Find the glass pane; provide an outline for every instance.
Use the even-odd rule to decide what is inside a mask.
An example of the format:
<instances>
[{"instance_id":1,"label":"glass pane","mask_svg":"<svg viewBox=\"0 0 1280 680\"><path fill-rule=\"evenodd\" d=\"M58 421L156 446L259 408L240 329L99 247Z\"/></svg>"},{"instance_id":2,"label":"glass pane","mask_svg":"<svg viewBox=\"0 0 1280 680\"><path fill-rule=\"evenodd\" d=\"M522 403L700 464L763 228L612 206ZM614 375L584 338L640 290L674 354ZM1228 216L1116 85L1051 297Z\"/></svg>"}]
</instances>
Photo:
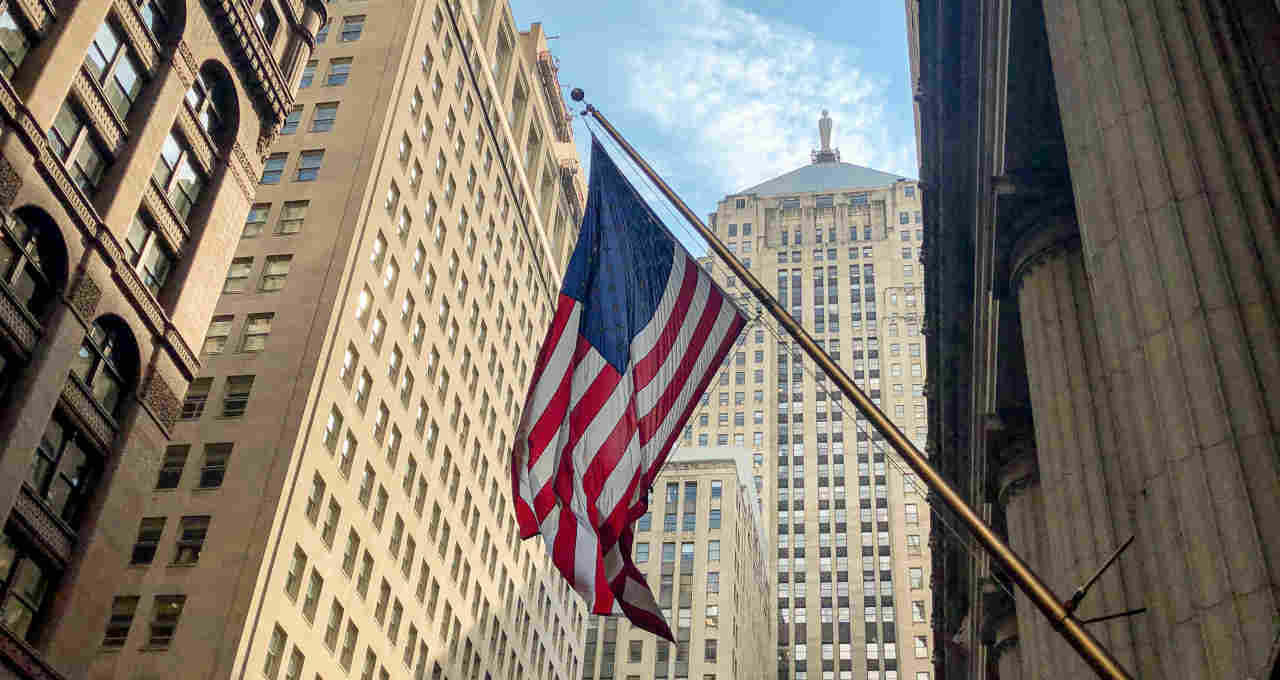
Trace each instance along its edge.
<instances>
[{"instance_id":1,"label":"glass pane","mask_svg":"<svg viewBox=\"0 0 1280 680\"><path fill-rule=\"evenodd\" d=\"M4 603L3 618L3 623L8 629L21 638L25 638L34 618L34 613L26 608L24 604L16 598L10 598Z\"/></svg>"},{"instance_id":2,"label":"glass pane","mask_svg":"<svg viewBox=\"0 0 1280 680\"><path fill-rule=\"evenodd\" d=\"M131 55L125 55L115 69L113 76L114 83L107 90L108 97L117 114L123 119L127 116L128 112L143 86L140 70L134 59Z\"/></svg>"},{"instance_id":3,"label":"glass pane","mask_svg":"<svg viewBox=\"0 0 1280 680\"><path fill-rule=\"evenodd\" d=\"M120 46L120 43L109 23L105 22L99 26L89 50L85 62L95 79L99 79Z\"/></svg>"},{"instance_id":4,"label":"glass pane","mask_svg":"<svg viewBox=\"0 0 1280 680\"><path fill-rule=\"evenodd\" d=\"M65 160L76 137L83 127L75 111L69 104L64 102L50 130L49 140L59 158Z\"/></svg>"},{"instance_id":5,"label":"glass pane","mask_svg":"<svg viewBox=\"0 0 1280 680\"><path fill-rule=\"evenodd\" d=\"M71 372L87 383L89 381L91 371L97 360L97 354L88 341L81 345L81 346L71 366Z\"/></svg>"},{"instance_id":6,"label":"glass pane","mask_svg":"<svg viewBox=\"0 0 1280 680\"><path fill-rule=\"evenodd\" d=\"M110 414L114 414L123 393L123 386L115 376L106 371L100 371L93 381L92 391L95 398L104 409Z\"/></svg>"},{"instance_id":7,"label":"glass pane","mask_svg":"<svg viewBox=\"0 0 1280 680\"><path fill-rule=\"evenodd\" d=\"M173 172L174 167L177 163L181 154L181 146L171 132L165 139L152 176L161 187L167 187Z\"/></svg>"},{"instance_id":8,"label":"glass pane","mask_svg":"<svg viewBox=\"0 0 1280 680\"><path fill-rule=\"evenodd\" d=\"M106 165L106 160L93 144L86 140L76 158L77 184L88 194L97 185L105 171Z\"/></svg>"},{"instance_id":9,"label":"glass pane","mask_svg":"<svg viewBox=\"0 0 1280 680\"><path fill-rule=\"evenodd\" d=\"M2 56L0 60L0 71L7 77L12 77L28 52L30 45L23 32L18 26L12 17L12 12L4 12L0 17L0 52Z\"/></svg>"}]
</instances>

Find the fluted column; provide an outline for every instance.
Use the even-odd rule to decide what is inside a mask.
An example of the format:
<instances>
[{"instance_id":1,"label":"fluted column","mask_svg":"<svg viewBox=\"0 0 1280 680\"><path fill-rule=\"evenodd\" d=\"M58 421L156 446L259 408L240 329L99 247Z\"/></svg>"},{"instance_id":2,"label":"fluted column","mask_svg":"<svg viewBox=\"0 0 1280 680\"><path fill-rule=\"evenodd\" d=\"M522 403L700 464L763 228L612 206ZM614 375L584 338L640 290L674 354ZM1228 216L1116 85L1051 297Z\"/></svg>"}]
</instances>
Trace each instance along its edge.
<instances>
[{"instance_id":1,"label":"fluted column","mask_svg":"<svg viewBox=\"0 0 1280 680\"><path fill-rule=\"evenodd\" d=\"M1009 585L991 582L986 585L983 594L981 630L982 643L987 647L987 657L986 661L989 675L994 672L994 680L1023 680L1019 646L1020 642L1014 600L1008 595Z\"/></svg>"},{"instance_id":2,"label":"fluted column","mask_svg":"<svg viewBox=\"0 0 1280 680\"><path fill-rule=\"evenodd\" d=\"M1075 221L1069 215L1047 219L1015 247L1013 277L1019 303L1030 393L1033 406L1038 468L1050 558L1046 575L1056 592L1065 598L1093 574L1122 542L1135 532L1132 516L1134 477L1131 454L1116 445L1114 425L1126 421L1126 414L1115 410L1099 368L1093 300L1085 273ZM1082 619L1143 607L1145 598L1139 585L1149 577L1135 551L1106 572L1076 613ZM1092 626L1093 633L1130 669L1137 672L1134 637L1150 644L1150 632L1143 617L1118 619ZM1088 674L1082 663L1060 643L1054 657L1078 673ZM1139 531L1139 542L1148 538Z\"/></svg>"},{"instance_id":3,"label":"fluted column","mask_svg":"<svg viewBox=\"0 0 1280 680\"><path fill-rule=\"evenodd\" d=\"M1117 417L1117 443L1136 473L1130 495L1141 558L1148 560L1147 617L1160 631L1159 647L1142 651L1144 675L1186 678L1266 677L1269 652L1276 635L1277 588L1280 584L1280 481L1278 474L1280 406L1280 352L1277 297L1280 286L1280 189L1273 113L1265 106L1267 74L1260 65L1275 55L1243 48L1241 37L1278 30L1274 7L1258 11L1244 34L1237 14L1252 3L1215 0L1066 0L1046 4L1046 23L1080 222L1085 264L1095 301L1100 352L1098 392L1110 388Z\"/></svg>"}]
</instances>

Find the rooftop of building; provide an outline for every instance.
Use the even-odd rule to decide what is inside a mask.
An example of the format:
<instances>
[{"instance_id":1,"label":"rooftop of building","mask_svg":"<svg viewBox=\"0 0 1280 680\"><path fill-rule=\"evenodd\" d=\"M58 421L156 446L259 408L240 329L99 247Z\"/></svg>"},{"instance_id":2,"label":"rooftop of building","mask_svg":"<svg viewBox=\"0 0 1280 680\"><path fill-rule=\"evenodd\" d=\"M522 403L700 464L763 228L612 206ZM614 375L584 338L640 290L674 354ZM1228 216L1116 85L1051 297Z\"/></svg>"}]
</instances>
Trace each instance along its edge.
<instances>
[{"instance_id":1,"label":"rooftop of building","mask_svg":"<svg viewBox=\"0 0 1280 680\"><path fill-rule=\"evenodd\" d=\"M832 192L856 189L881 187L908 180L903 176L840 161L838 149L831 148L831 120L825 110L819 124L821 148L812 152L812 163L738 192L737 194L775 195Z\"/></svg>"}]
</instances>

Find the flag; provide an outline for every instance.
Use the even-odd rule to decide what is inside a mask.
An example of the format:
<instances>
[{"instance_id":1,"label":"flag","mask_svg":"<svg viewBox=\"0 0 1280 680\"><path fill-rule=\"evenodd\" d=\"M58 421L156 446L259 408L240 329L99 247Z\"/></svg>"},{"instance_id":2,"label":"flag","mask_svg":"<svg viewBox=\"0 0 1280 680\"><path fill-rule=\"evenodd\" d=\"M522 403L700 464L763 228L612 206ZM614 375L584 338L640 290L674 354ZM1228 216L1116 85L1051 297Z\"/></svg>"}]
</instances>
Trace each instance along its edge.
<instances>
[{"instance_id":1,"label":"flag","mask_svg":"<svg viewBox=\"0 0 1280 680\"><path fill-rule=\"evenodd\" d=\"M634 625L671 640L672 634L645 579L632 560L633 522L647 511L648 491L701 395L746 322L739 309L667 230L593 137L588 200L579 238L568 266L553 320L537 360L512 455L515 508L522 538L542 534L556 567L596 614L625 614Z\"/></svg>"}]
</instances>

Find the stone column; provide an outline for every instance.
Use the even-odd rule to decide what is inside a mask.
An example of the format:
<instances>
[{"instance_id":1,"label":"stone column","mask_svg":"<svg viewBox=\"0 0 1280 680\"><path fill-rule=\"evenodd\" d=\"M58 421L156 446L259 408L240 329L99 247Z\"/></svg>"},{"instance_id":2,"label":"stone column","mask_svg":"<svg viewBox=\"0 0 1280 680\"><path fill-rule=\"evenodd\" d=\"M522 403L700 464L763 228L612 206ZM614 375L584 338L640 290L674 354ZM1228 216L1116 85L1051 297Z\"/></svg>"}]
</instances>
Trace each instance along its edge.
<instances>
[{"instance_id":1,"label":"stone column","mask_svg":"<svg viewBox=\"0 0 1280 680\"><path fill-rule=\"evenodd\" d=\"M1126 416L1115 411L1099 374L1093 304L1081 255L1080 242L1073 217L1045 218L1014 247L1012 281L1018 296L1029 387L1033 410L1039 484L1037 494L1045 524L1045 576L1056 593L1065 599L1091 576L1134 530L1131 518L1130 470L1125 469L1126 453L1117 447L1113 429ZM1137 569L1141 562L1135 551L1105 573L1076 612L1082 619L1143 607L1143 596L1135 586L1147 576ZM1134 626L1143 624L1142 619L1118 619L1091 627L1092 632L1128 668L1135 672ZM1088 669L1063 641L1053 640L1054 657L1061 666L1087 677Z\"/></svg>"},{"instance_id":2,"label":"stone column","mask_svg":"<svg viewBox=\"0 0 1280 680\"><path fill-rule=\"evenodd\" d=\"M1036 458L1035 442L1029 419L1015 414L1004 414L990 436L989 447L1000 466L995 475L997 503L1005 515L1007 540L1011 548L1044 578L1048 578L1052 564L1047 546L1046 529ZM1026 680L1046 680L1062 677L1062 667L1053 656L1056 650L1056 634L1032 602L1020 591L1015 590L1016 621L1014 625L1017 643L1015 647L1002 653L1001 660L1010 655L1018 657L1018 673Z\"/></svg>"},{"instance_id":3,"label":"stone column","mask_svg":"<svg viewBox=\"0 0 1280 680\"><path fill-rule=\"evenodd\" d=\"M1280 388L1280 232L1280 192L1274 110L1265 101L1274 95L1274 50L1248 49L1251 37L1280 31L1276 9L1253 2L1133 0L1064 0L1046 4L1046 27L1079 217L1085 267L1093 294L1100 352L1090 384L1095 395L1110 390L1116 415L1117 448L1134 472L1126 497L1138 536L1136 557L1147 561L1142 604L1159 635L1151 649L1138 648L1142 677L1215 678L1266 677L1269 650L1276 635L1280 568Z\"/></svg>"}]
</instances>

